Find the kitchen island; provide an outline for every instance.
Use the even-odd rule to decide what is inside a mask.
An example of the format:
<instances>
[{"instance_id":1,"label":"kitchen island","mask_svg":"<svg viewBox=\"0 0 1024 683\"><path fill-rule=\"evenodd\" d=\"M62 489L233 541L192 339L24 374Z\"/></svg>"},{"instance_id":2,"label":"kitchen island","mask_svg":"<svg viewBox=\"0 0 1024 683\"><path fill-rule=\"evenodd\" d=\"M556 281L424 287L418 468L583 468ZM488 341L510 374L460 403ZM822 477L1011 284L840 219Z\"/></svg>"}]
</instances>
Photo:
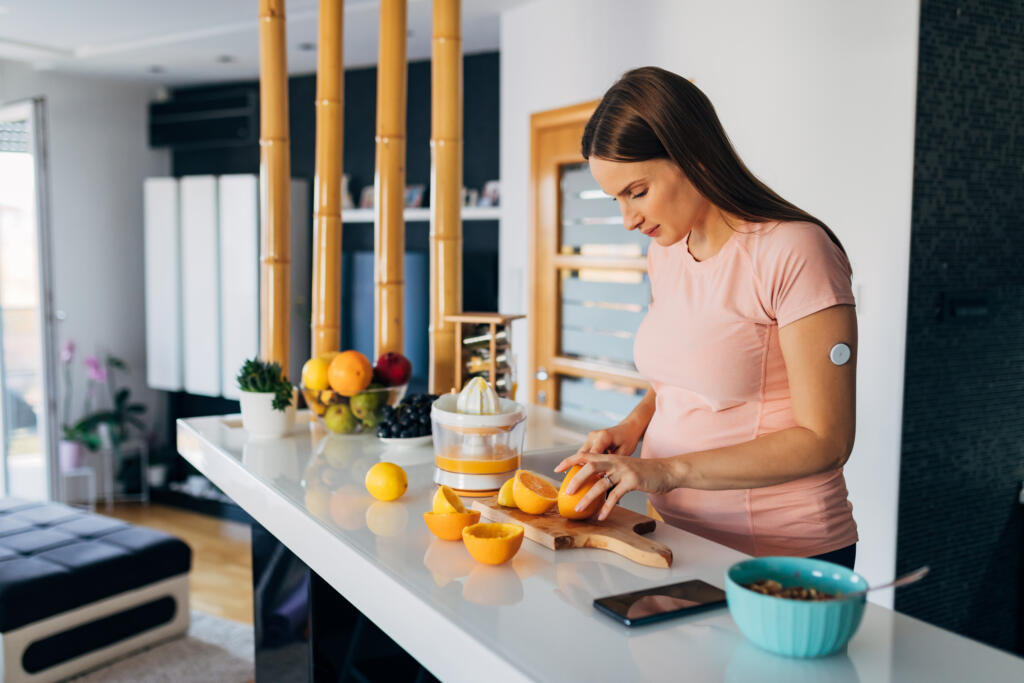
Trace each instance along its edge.
<instances>
[{"instance_id":1,"label":"kitchen island","mask_svg":"<svg viewBox=\"0 0 1024 683\"><path fill-rule=\"evenodd\" d=\"M332 608L333 590L442 681L865 681L911 681L1024 680L1024 660L869 602L859 630L843 653L817 660L788 659L760 650L742 636L725 607L648 626L628 629L594 610L593 598L698 578L724 588L724 570L746 555L661 523L650 537L672 548L674 559L671 569L645 567L607 551L590 549L550 550L526 539L512 562L496 567L477 564L459 543L433 538L421 519L434 494L432 447L391 448L369 435L328 435L301 413L298 426L287 439L248 440L237 415L177 420L178 452L254 518L254 554L257 530L276 539L312 571L313 582L298 582L294 595L309 612L279 604L275 613L282 624L296 618L309 620L298 632L327 631ZM551 410L530 406L523 467L547 474L582 439L580 429ZM364 491L363 478L371 465L382 460L398 463L408 472L409 490L396 502L377 502ZM269 672L257 655L257 681L319 679L317 660L331 655L312 643L284 679L280 670ZM253 567L258 614L266 587ZM643 505L640 493L627 496L631 508ZM257 613L257 648L262 641ZM890 577L866 577L878 582Z\"/></svg>"}]
</instances>

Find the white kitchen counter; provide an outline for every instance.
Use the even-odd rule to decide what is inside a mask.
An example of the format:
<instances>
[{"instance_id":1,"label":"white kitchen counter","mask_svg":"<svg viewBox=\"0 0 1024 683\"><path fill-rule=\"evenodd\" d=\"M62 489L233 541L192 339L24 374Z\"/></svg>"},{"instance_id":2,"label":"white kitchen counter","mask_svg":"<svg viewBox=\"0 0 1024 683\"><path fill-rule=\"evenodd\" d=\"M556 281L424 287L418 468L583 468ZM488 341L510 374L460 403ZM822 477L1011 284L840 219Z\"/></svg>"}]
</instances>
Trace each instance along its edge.
<instances>
[{"instance_id":1,"label":"white kitchen counter","mask_svg":"<svg viewBox=\"0 0 1024 683\"><path fill-rule=\"evenodd\" d=\"M744 639L725 608L637 628L622 626L593 609L593 598L698 578L723 588L725 568L747 556L661 523L650 537L673 548L673 568L663 570L641 566L607 551L586 549L552 551L527 540L511 563L496 567L477 564L459 543L434 539L421 519L434 494L432 448L386 448L373 436L326 435L302 416L293 436L280 440L248 441L237 415L177 420L178 451L320 576L442 681L679 681L862 681L866 683L917 681L1024 680L1024 660L868 602L861 627L844 653L818 660L787 659L761 650ZM547 473L580 437L556 412L531 406L523 467ZM373 500L362 485L367 469L380 460L396 462L409 474L409 491L396 502L386 503Z\"/></svg>"}]
</instances>

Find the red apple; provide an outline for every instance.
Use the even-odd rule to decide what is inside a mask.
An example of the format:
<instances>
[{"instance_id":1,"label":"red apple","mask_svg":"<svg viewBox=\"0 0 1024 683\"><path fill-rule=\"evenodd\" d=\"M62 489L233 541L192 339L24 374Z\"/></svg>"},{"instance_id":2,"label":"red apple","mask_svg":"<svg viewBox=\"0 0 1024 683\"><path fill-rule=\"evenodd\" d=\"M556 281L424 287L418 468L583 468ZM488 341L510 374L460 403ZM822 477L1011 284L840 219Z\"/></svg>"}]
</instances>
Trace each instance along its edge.
<instances>
[{"instance_id":1,"label":"red apple","mask_svg":"<svg viewBox=\"0 0 1024 683\"><path fill-rule=\"evenodd\" d=\"M374 379L381 382L387 386L394 386L408 383L412 373L412 364L404 355L394 352L388 352L380 356L376 363L374 370Z\"/></svg>"}]
</instances>

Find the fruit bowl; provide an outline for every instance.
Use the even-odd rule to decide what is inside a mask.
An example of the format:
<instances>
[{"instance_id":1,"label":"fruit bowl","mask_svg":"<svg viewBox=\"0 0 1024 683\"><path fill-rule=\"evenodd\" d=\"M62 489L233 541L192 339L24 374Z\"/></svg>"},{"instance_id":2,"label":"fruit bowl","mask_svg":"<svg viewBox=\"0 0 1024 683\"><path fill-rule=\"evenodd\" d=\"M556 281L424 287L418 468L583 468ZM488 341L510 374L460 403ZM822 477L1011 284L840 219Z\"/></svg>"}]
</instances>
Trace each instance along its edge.
<instances>
[{"instance_id":1,"label":"fruit bowl","mask_svg":"<svg viewBox=\"0 0 1024 683\"><path fill-rule=\"evenodd\" d=\"M344 396L330 389L318 391L301 386L300 390L306 404L325 428L334 433L349 434L363 432L374 433L381 418L381 409L385 406L397 406L406 394L408 383L392 386L371 386L351 397Z\"/></svg>"}]
</instances>

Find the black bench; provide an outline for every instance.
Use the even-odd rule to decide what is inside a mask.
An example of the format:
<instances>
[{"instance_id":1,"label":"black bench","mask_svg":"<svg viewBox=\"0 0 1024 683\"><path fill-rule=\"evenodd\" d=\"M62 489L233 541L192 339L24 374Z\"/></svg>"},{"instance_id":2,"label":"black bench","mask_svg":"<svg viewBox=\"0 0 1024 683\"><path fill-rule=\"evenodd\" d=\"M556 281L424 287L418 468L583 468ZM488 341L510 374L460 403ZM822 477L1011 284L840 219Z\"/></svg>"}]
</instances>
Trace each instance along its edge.
<instances>
[{"instance_id":1,"label":"black bench","mask_svg":"<svg viewBox=\"0 0 1024 683\"><path fill-rule=\"evenodd\" d=\"M189 624L188 579L192 551L183 541L160 531L131 525L119 520L80 511L61 504L35 502L12 498L0 498L0 639L3 661L2 680L7 683L57 681L95 667L127 652L186 632Z\"/></svg>"}]
</instances>

